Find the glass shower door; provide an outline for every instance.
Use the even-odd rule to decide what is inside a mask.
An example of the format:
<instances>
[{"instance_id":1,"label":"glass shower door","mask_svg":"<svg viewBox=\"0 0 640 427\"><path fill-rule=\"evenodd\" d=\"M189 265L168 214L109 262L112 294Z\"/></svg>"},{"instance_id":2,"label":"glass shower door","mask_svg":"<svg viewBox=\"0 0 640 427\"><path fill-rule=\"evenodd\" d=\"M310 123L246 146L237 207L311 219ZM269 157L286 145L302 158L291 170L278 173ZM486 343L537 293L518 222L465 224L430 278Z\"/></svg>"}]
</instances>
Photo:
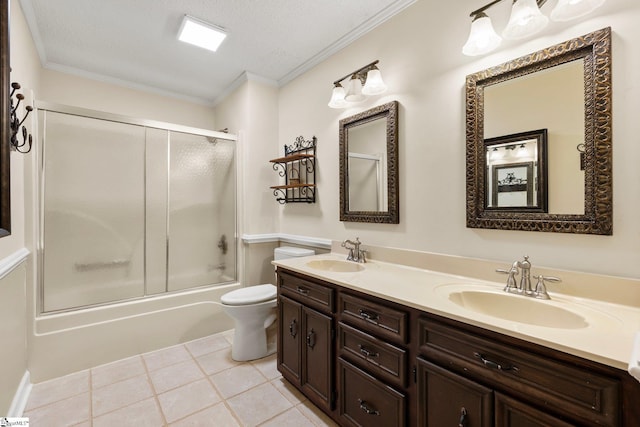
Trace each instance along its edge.
<instances>
[{"instance_id":1,"label":"glass shower door","mask_svg":"<svg viewBox=\"0 0 640 427\"><path fill-rule=\"evenodd\" d=\"M235 142L226 140L185 133L170 132L169 169L168 258L168 291L236 281L236 227Z\"/></svg>"},{"instance_id":2,"label":"glass shower door","mask_svg":"<svg viewBox=\"0 0 640 427\"><path fill-rule=\"evenodd\" d=\"M46 111L41 114L44 158L43 231L43 262L42 311L54 311L120 300L144 295L144 233L145 207L144 203L145 129L139 126Z\"/></svg>"}]
</instances>

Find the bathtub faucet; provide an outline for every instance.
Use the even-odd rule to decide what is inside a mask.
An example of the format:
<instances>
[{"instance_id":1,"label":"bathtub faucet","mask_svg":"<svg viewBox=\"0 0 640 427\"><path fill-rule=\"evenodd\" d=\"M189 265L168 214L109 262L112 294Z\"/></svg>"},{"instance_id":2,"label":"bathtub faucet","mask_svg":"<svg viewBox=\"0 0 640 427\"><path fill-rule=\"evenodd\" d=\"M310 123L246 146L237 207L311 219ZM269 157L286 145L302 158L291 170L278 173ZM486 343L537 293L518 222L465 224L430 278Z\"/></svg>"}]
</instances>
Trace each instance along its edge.
<instances>
[{"instance_id":1,"label":"bathtub faucet","mask_svg":"<svg viewBox=\"0 0 640 427\"><path fill-rule=\"evenodd\" d=\"M220 238L218 242L217 247L221 250L223 255L224 255L227 253L228 249L228 244L226 239L226 235L223 234Z\"/></svg>"}]
</instances>

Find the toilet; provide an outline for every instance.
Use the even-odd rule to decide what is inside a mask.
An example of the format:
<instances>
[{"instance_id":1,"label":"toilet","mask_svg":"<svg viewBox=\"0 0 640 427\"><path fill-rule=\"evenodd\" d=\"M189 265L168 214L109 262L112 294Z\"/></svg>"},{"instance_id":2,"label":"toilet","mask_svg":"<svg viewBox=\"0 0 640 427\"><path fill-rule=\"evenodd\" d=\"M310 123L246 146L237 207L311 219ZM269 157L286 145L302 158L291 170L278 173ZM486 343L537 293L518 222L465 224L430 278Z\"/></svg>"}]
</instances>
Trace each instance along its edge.
<instances>
[{"instance_id":1,"label":"toilet","mask_svg":"<svg viewBox=\"0 0 640 427\"><path fill-rule=\"evenodd\" d=\"M261 358L276 352L275 333L275 328L270 328L276 320L277 288L271 284L263 284L250 286L235 290L222 295L221 302L224 312L233 319L235 327L232 348L232 359L238 361L247 361ZM274 260L315 255L313 250L285 246L276 248L274 254ZM268 330L272 332L273 340L268 340Z\"/></svg>"}]
</instances>

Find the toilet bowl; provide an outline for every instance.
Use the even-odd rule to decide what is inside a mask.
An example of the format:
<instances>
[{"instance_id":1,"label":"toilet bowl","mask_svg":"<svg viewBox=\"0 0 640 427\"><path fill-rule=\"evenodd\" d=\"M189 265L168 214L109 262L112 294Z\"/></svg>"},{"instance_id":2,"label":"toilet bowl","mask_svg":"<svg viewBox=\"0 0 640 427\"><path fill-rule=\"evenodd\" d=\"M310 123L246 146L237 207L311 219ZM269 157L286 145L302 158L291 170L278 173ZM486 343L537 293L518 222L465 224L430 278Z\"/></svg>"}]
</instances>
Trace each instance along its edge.
<instances>
[{"instance_id":1,"label":"toilet bowl","mask_svg":"<svg viewBox=\"0 0 640 427\"><path fill-rule=\"evenodd\" d=\"M235 328L232 347L232 359L238 361L246 361L261 358L275 351L274 347L270 352L267 346L267 337L266 330L276 319L276 298L277 290L275 286L270 284L265 284L242 288L225 294L221 298L223 310L233 319Z\"/></svg>"},{"instance_id":2,"label":"toilet bowl","mask_svg":"<svg viewBox=\"0 0 640 427\"><path fill-rule=\"evenodd\" d=\"M276 321L277 289L273 284L262 284L238 289L225 294L220 298L224 312L233 319L235 327L232 349L232 359L238 361L247 361L264 357L276 351L275 339L276 331L273 327L273 346L270 339L268 343L267 329ZM315 255L315 251L308 249L284 246L274 249L274 256L275 260Z\"/></svg>"}]
</instances>

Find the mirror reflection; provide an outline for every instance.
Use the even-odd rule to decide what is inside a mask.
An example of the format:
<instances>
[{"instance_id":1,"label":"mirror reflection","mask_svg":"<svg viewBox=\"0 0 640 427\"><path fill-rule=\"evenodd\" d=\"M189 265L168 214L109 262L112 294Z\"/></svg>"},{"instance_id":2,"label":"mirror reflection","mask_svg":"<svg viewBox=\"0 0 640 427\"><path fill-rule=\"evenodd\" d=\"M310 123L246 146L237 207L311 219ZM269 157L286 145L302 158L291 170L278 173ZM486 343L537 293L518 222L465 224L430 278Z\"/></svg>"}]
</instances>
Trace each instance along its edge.
<instances>
[{"instance_id":1,"label":"mirror reflection","mask_svg":"<svg viewBox=\"0 0 640 427\"><path fill-rule=\"evenodd\" d=\"M397 146L397 102L393 101L347 118L340 121L340 221L394 223L399 223L398 208Z\"/></svg>"},{"instance_id":2,"label":"mirror reflection","mask_svg":"<svg viewBox=\"0 0 640 427\"><path fill-rule=\"evenodd\" d=\"M546 128L548 144L548 212L554 214L585 214L585 173L580 167L580 152L577 147L585 142L584 77L584 59L580 58L572 61L530 74L496 84L488 85L484 88L485 103L484 130L485 139L492 140L500 135L513 134L533 129ZM529 204L519 204L524 208L533 207ZM514 154L521 153L518 149Z\"/></svg>"},{"instance_id":3,"label":"mirror reflection","mask_svg":"<svg viewBox=\"0 0 640 427\"><path fill-rule=\"evenodd\" d=\"M500 137L485 139L487 167L486 180L487 197L486 204L486 209L508 209L525 210L547 212L547 172L546 165L547 129L538 130Z\"/></svg>"},{"instance_id":4,"label":"mirror reflection","mask_svg":"<svg viewBox=\"0 0 640 427\"><path fill-rule=\"evenodd\" d=\"M386 122L382 118L354 127L348 128L348 161L349 209L355 211L373 211L382 212L388 209L387 177L386 166L387 155L386 150Z\"/></svg>"},{"instance_id":5,"label":"mirror reflection","mask_svg":"<svg viewBox=\"0 0 640 427\"><path fill-rule=\"evenodd\" d=\"M466 83L467 189L467 227L482 228L612 235L612 193L611 28L605 28L467 76Z\"/></svg>"}]
</instances>

